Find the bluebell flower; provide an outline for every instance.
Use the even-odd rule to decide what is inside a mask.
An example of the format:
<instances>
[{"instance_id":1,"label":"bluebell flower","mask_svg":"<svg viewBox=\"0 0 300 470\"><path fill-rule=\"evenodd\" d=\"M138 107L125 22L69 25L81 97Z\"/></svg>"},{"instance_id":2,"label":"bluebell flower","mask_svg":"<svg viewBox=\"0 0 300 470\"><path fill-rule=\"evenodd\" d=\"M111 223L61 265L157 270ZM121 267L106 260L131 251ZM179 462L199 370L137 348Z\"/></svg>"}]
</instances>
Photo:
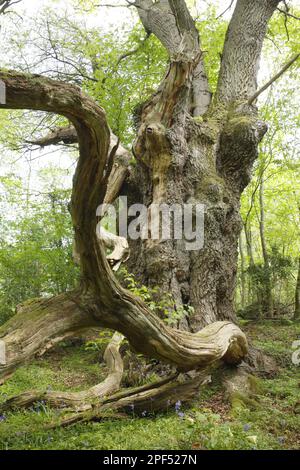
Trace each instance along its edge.
<instances>
[{"instance_id":1,"label":"bluebell flower","mask_svg":"<svg viewBox=\"0 0 300 470\"><path fill-rule=\"evenodd\" d=\"M176 413L178 414L178 417L183 418L184 418L185 414L186 413L180 412Z\"/></svg>"},{"instance_id":2,"label":"bluebell flower","mask_svg":"<svg viewBox=\"0 0 300 470\"><path fill-rule=\"evenodd\" d=\"M181 402L179 399L175 404L175 410L176 412L180 411L181 406Z\"/></svg>"},{"instance_id":3,"label":"bluebell flower","mask_svg":"<svg viewBox=\"0 0 300 470\"><path fill-rule=\"evenodd\" d=\"M6 420L6 419L5 415L0 415L0 422L2 422Z\"/></svg>"},{"instance_id":4,"label":"bluebell flower","mask_svg":"<svg viewBox=\"0 0 300 470\"><path fill-rule=\"evenodd\" d=\"M250 424L246 424L243 426L243 430L246 432L250 430L251 429L251 425Z\"/></svg>"}]
</instances>

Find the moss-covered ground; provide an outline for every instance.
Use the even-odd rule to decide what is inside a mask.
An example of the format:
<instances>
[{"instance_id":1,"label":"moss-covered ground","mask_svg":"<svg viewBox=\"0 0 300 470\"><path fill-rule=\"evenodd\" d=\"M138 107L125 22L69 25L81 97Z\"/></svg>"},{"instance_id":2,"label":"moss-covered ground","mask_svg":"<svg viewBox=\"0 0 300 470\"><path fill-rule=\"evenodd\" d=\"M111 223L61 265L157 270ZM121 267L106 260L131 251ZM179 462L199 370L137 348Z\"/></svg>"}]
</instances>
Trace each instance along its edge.
<instances>
[{"instance_id":1,"label":"moss-covered ground","mask_svg":"<svg viewBox=\"0 0 300 470\"><path fill-rule=\"evenodd\" d=\"M190 407L171 410L158 416L139 418L133 415L121 420L111 419L96 423L80 424L64 429L47 430L45 426L59 418L59 412L51 410L39 403L31 410L5 413L0 416L0 449L76 449L127 450L145 449L150 450L161 449L165 450L210 449L300 449L300 367L292 363L292 343L300 338L300 324L281 324L269 321L264 323L243 325L244 329L255 345L276 359L280 370L271 378L259 378L259 406L232 410L226 400L222 384L213 378L212 382L199 390L199 395ZM84 345L65 344L61 345L44 357L20 368L8 382L0 388L0 402L13 395L31 388L61 390L80 390L92 385L101 380L105 374L104 368L99 367L99 352L86 349Z\"/></svg>"}]
</instances>

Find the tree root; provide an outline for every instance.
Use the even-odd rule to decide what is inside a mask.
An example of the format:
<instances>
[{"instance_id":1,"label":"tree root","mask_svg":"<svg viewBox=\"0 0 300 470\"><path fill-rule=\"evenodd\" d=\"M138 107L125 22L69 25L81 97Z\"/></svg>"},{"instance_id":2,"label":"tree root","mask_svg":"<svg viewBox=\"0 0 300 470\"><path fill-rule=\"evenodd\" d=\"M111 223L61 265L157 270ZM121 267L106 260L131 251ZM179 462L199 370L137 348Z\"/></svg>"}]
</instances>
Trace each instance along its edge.
<instances>
[{"instance_id":1,"label":"tree root","mask_svg":"<svg viewBox=\"0 0 300 470\"><path fill-rule=\"evenodd\" d=\"M50 429L60 427L64 427L80 423L118 417L124 418L125 415L133 416L149 416L161 411L171 410L177 402L177 409L180 409L182 403L187 402L196 396L199 391L199 387L207 381L208 374L203 371L192 378L184 374L176 374L158 382L118 393L103 400L91 409L71 414L58 422L52 423L46 428Z\"/></svg>"},{"instance_id":2,"label":"tree root","mask_svg":"<svg viewBox=\"0 0 300 470\"><path fill-rule=\"evenodd\" d=\"M109 370L109 372L105 380L87 390L78 392L64 392L48 391L44 392L36 391L28 391L9 399L0 406L1 411L5 411L17 408L28 408L37 402L42 402L52 407L59 408L66 408L69 410L79 411L91 409L94 403L98 403L101 399L119 390L123 374L123 361L119 352L119 349L124 338L120 333L115 332L111 340L104 353L104 359Z\"/></svg>"},{"instance_id":3,"label":"tree root","mask_svg":"<svg viewBox=\"0 0 300 470\"><path fill-rule=\"evenodd\" d=\"M167 378L154 383L118 392L123 374L123 361L120 354L119 349L124 338L121 334L115 332L112 339L104 352L104 358L109 371L107 378L99 384L85 391L77 392L64 392L48 391L44 392L34 391L28 391L9 399L1 405L0 410L3 412L23 408L30 408L36 403L41 402L53 408L62 408L67 412L74 412L56 423L52 423L48 428L60 426L68 426L79 422L98 421L103 419L122 418L129 414L143 416L150 415L159 411L171 409L178 402L183 403L191 399L198 393L200 385L206 382L208 375L206 371L186 374L177 373Z\"/></svg>"},{"instance_id":4,"label":"tree root","mask_svg":"<svg viewBox=\"0 0 300 470\"><path fill-rule=\"evenodd\" d=\"M230 402L232 411L233 413L237 412L241 409L247 408L251 410L254 410L260 407L259 400L259 393L260 389L258 379L253 375L246 372L240 368L229 370L226 371L223 383L225 390L227 400Z\"/></svg>"}]
</instances>

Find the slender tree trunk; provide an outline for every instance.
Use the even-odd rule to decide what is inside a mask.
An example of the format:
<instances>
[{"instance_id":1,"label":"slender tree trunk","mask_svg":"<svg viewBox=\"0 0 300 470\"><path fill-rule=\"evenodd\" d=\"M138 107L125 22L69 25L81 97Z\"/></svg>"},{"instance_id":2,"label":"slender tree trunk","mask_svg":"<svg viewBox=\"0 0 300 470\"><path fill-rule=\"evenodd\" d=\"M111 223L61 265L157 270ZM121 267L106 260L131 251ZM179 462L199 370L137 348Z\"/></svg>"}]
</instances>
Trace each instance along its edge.
<instances>
[{"instance_id":1,"label":"slender tree trunk","mask_svg":"<svg viewBox=\"0 0 300 470\"><path fill-rule=\"evenodd\" d=\"M264 273L265 277L264 282L264 292L263 305L266 310L266 315L269 319L273 317L274 308L273 301L272 282L271 269L266 240L265 235L265 215L264 192L264 185L263 176L262 174L259 189L260 216L260 224L259 222L260 230L260 236L263 256L264 264Z\"/></svg>"},{"instance_id":2,"label":"slender tree trunk","mask_svg":"<svg viewBox=\"0 0 300 470\"><path fill-rule=\"evenodd\" d=\"M249 225L248 227L246 226L250 224L249 223L246 225L244 225L244 231L246 240L247 254L249 260L249 264L250 266L254 266L255 264L253 251L252 234L251 228Z\"/></svg>"},{"instance_id":3,"label":"slender tree trunk","mask_svg":"<svg viewBox=\"0 0 300 470\"><path fill-rule=\"evenodd\" d=\"M248 265L250 268L254 266L255 266L254 256L253 252L252 233L250 223L249 221L244 224L244 231L246 243ZM256 294L255 290L253 290L252 282L251 280L251 276L248 275L247 278L248 278L247 295L247 304L251 304L252 303L256 300L257 301L259 299L253 299Z\"/></svg>"},{"instance_id":4,"label":"slender tree trunk","mask_svg":"<svg viewBox=\"0 0 300 470\"><path fill-rule=\"evenodd\" d=\"M295 294L295 307L294 318L295 320L299 320L300 318L300 258L299 256L298 265L298 272L296 285Z\"/></svg>"},{"instance_id":5,"label":"slender tree trunk","mask_svg":"<svg viewBox=\"0 0 300 470\"><path fill-rule=\"evenodd\" d=\"M242 231L239 238L239 248L241 264L241 291L241 305L243 309L245 307L246 295L246 282L245 271L246 267L244 250L243 248L243 244Z\"/></svg>"}]
</instances>

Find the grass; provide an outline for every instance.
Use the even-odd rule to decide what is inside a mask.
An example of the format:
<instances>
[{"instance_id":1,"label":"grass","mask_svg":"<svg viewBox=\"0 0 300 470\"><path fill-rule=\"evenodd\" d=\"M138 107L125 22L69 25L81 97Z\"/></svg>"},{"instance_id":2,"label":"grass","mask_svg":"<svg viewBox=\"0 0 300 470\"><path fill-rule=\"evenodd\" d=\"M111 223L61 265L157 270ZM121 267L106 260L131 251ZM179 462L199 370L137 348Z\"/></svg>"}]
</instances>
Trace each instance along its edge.
<instances>
[{"instance_id":1,"label":"grass","mask_svg":"<svg viewBox=\"0 0 300 470\"><path fill-rule=\"evenodd\" d=\"M279 370L275 377L268 379L259 379L260 391L259 406L251 410L245 408L232 411L224 396L224 391L217 378L199 391L199 395L190 408L182 409L180 416L173 410L158 416L147 418L137 418L133 416L123 420L108 419L99 423L92 423L77 425L67 429L46 430L45 425L59 418L63 412L50 410L42 404L37 404L32 410L8 413L0 418L0 449L68 449L131 450L144 449L148 450L226 449L300 449L300 415L299 402L300 380L300 367L292 364L292 343L300 337L300 324L281 325L270 322L256 324L250 323L242 327L254 343L278 361ZM31 388L61 390L80 390L99 382L105 375L105 369L98 365L99 351L86 351L83 345L65 343L45 356L18 370L11 379L0 388L0 402L13 395Z\"/></svg>"}]
</instances>

